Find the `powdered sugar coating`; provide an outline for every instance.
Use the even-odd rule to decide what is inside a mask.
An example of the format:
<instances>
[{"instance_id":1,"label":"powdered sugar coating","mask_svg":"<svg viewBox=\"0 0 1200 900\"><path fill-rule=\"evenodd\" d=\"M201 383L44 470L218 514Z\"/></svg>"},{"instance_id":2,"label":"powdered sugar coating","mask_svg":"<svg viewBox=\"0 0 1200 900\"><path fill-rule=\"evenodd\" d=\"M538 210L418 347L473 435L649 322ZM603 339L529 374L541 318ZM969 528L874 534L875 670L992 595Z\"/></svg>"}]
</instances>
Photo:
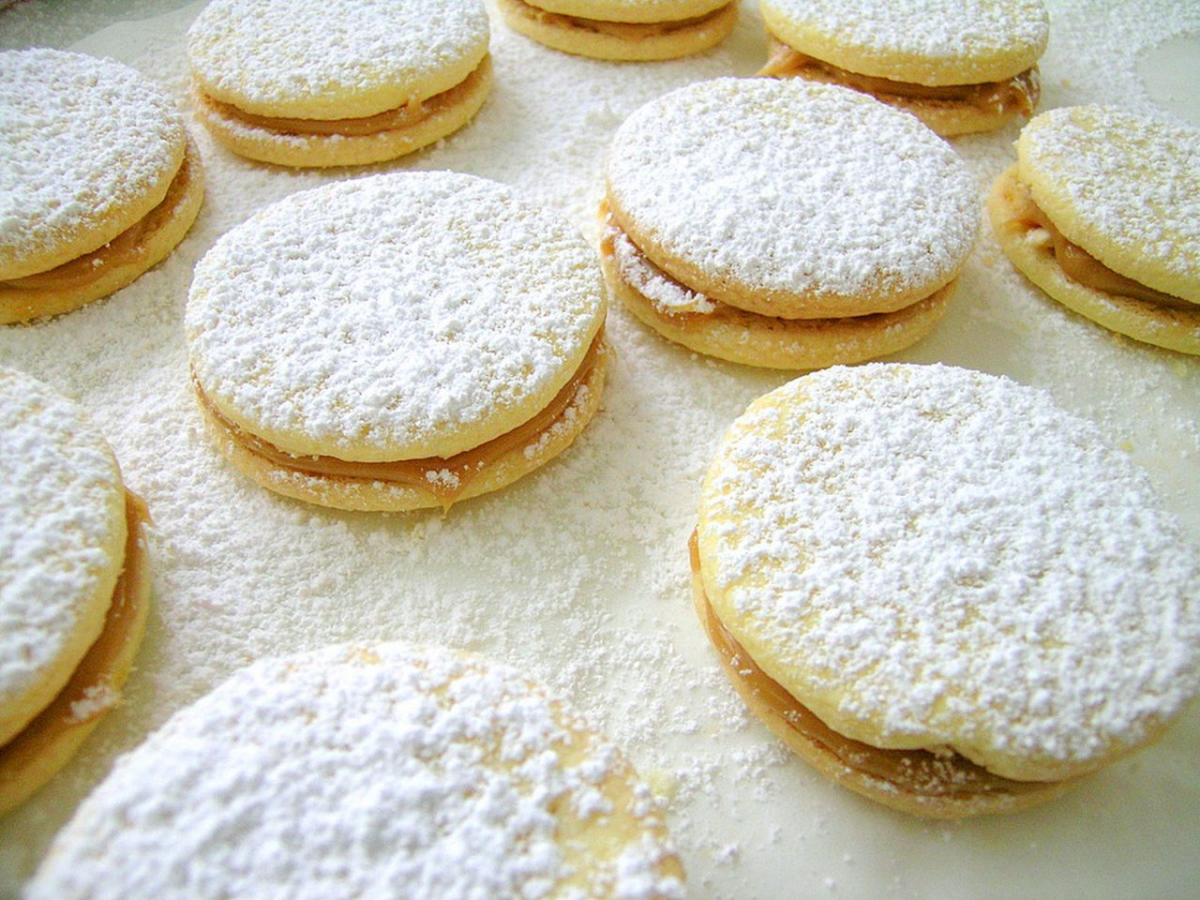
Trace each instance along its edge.
<instances>
[{"instance_id":1,"label":"powdered sugar coating","mask_svg":"<svg viewBox=\"0 0 1200 900\"><path fill-rule=\"evenodd\" d=\"M853 4L834 0L761 0L763 14L769 28L796 49L857 73L923 84L967 84L1008 79L1034 64L1047 46L1050 22L1042 0L857 0Z\"/></svg>"},{"instance_id":2,"label":"powdered sugar coating","mask_svg":"<svg viewBox=\"0 0 1200 900\"><path fill-rule=\"evenodd\" d=\"M610 222L605 229L605 239L611 241L613 254L619 273L624 280L663 311L677 313L710 313L717 308L704 294L685 288L652 263L633 243L626 234Z\"/></svg>"},{"instance_id":3,"label":"powdered sugar coating","mask_svg":"<svg viewBox=\"0 0 1200 900\"><path fill-rule=\"evenodd\" d=\"M718 614L759 664L841 733L881 746L949 747L1001 774L1043 781L1085 771L1152 737L1200 689L1200 553L1182 537L1177 522L1162 510L1145 477L1090 423L1060 411L1046 394L1004 379L946 366L872 366L824 371L789 383L753 404L729 431L708 474L701 505L701 549L706 583Z\"/></svg>"},{"instance_id":4,"label":"powdered sugar coating","mask_svg":"<svg viewBox=\"0 0 1200 900\"><path fill-rule=\"evenodd\" d=\"M336 119L366 116L397 107L414 98L423 99L457 84L477 65L487 51L490 24L480 0L213 0L202 12L189 31L188 54L193 75L208 94L255 114Z\"/></svg>"},{"instance_id":5,"label":"powdered sugar coating","mask_svg":"<svg viewBox=\"0 0 1200 900\"><path fill-rule=\"evenodd\" d=\"M791 80L724 78L690 85L651 102L630 116L616 133L607 163L608 192L623 227L651 260L687 286L701 288L683 269L702 271L712 282L729 285L731 291L788 297L803 295L851 315L882 309L862 309L868 298L887 299L903 293L911 304L949 281L972 249L979 217L977 191L964 165L947 144L913 118L848 89ZM720 291L705 291L725 302L745 305ZM644 234L661 252L641 241Z\"/></svg>"},{"instance_id":6,"label":"powdered sugar coating","mask_svg":"<svg viewBox=\"0 0 1200 900\"><path fill-rule=\"evenodd\" d=\"M1200 303L1200 129L1179 126L1117 108L1092 105L1051 110L1028 123L1017 145L1021 176L1030 186L1036 201L1065 235L1118 272L1151 287Z\"/></svg>"},{"instance_id":7,"label":"powdered sugar coating","mask_svg":"<svg viewBox=\"0 0 1200 900\"><path fill-rule=\"evenodd\" d=\"M467 175L434 172L392 174L333 184L291 196L227 233L197 265L185 317L194 375L208 396L231 420L294 454L317 453L368 461L447 456L478 445L525 422L549 402L575 372L605 316L604 296L595 256L582 238L555 214L528 203L508 187Z\"/></svg>"},{"instance_id":8,"label":"powdered sugar coating","mask_svg":"<svg viewBox=\"0 0 1200 900\"><path fill-rule=\"evenodd\" d=\"M181 120L167 94L131 68L113 61L49 49L0 52L0 279L16 278L48 269L102 246L155 206L163 197L184 156L185 134Z\"/></svg>"},{"instance_id":9,"label":"powdered sugar coating","mask_svg":"<svg viewBox=\"0 0 1200 900\"><path fill-rule=\"evenodd\" d=\"M653 802L611 744L589 734L560 705L551 703L513 669L436 650L388 644L336 648L253 664L173 718L136 750L124 757L65 827L26 894L27 898L211 897L312 898L392 897L489 898L594 897L679 898L684 885L661 867L673 855Z\"/></svg>"},{"instance_id":10,"label":"powdered sugar coating","mask_svg":"<svg viewBox=\"0 0 1200 900\"><path fill-rule=\"evenodd\" d=\"M65 649L78 643L80 629L95 626L94 639L109 598L96 596L97 591L114 580L122 560L109 557L113 545L124 547L124 496L120 474L112 452L86 418L80 407L36 380L14 370L0 367L0 712L7 716L9 705L59 669ZM69 662L63 680L74 666Z\"/></svg>"}]
</instances>

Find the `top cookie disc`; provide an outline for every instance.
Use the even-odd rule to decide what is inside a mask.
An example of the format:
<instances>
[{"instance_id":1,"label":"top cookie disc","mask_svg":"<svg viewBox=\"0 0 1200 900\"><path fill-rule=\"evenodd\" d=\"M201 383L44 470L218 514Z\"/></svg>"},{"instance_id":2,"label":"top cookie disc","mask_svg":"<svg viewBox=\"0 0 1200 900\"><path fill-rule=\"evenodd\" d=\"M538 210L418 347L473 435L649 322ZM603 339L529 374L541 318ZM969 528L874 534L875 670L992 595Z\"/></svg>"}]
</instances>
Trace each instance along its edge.
<instances>
[{"instance_id":1,"label":"top cookie disc","mask_svg":"<svg viewBox=\"0 0 1200 900\"><path fill-rule=\"evenodd\" d=\"M114 455L77 405L28 375L0 367L0 746L22 729L60 690L101 630L123 562L126 532L124 488Z\"/></svg>"},{"instance_id":2,"label":"top cookie disc","mask_svg":"<svg viewBox=\"0 0 1200 900\"><path fill-rule=\"evenodd\" d=\"M537 0L533 5L549 12L580 18L607 22L646 23L672 22L705 15L721 7L729 4L730 0Z\"/></svg>"},{"instance_id":3,"label":"top cookie disc","mask_svg":"<svg viewBox=\"0 0 1200 900\"><path fill-rule=\"evenodd\" d=\"M366 117L432 96L459 84L477 67L488 51L489 21L481 0L270 0L213 0L200 14L188 34L188 54L193 76L206 95L233 105L244 112L263 116L326 119Z\"/></svg>"},{"instance_id":4,"label":"top cookie disc","mask_svg":"<svg viewBox=\"0 0 1200 900\"><path fill-rule=\"evenodd\" d=\"M844 69L864 75L931 86L971 84L1006 80L1033 66L1044 52L1048 40L1049 18L1041 0L857 0L760 0L760 8L768 30L794 49Z\"/></svg>"},{"instance_id":5,"label":"top cookie disc","mask_svg":"<svg viewBox=\"0 0 1200 900\"><path fill-rule=\"evenodd\" d=\"M973 247L979 219L977 190L967 168L948 144L911 116L852 90L800 80L728 78L694 84L666 95L637 110L616 132L607 163L608 194L614 217L631 239L656 265L693 290L756 313L794 318L855 315L899 309L925 298L954 278Z\"/></svg>"},{"instance_id":6,"label":"top cookie disc","mask_svg":"<svg viewBox=\"0 0 1200 900\"><path fill-rule=\"evenodd\" d=\"M460 173L396 173L332 184L286 198L226 234L197 265L185 315L194 377L215 407L233 423L291 453L372 462L454 455L514 429L546 406L574 375L604 321L605 301L596 257L581 236L557 215L534 206L506 186Z\"/></svg>"},{"instance_id":7,"label":"top cookie disc","mask_svg":"<svg viewBox=\"0 0 1200 900\"><path fill-rule=\"evenodd\" d=\"M944 366L874 365L828 370L798 379L757 400L731 427L706 478L700 509L699 542L703 583L717 615L762 669L840 734L882 748L952 749L996 774L1020 780L1059 780L1084 773L1153 738L1200 688L1200 554L1158 502L1145 476L1090 423L1058 409L1047 394L993 376Z\"/></svg>"},{"instance_id":8,"label":"top cookie disc","mask_svg":"<svg viewBox=\"0 0 1200 900\"><path fill-rule=\"evenodd\" d=\"M183 160L187 138L181 119L168 95L137 72L114 61L48 49L0 52L0 217L0 281L46 271L104 245L145 216L162 201Z\"/></svg>"},{"instance_id":9,"label":"top cookie disc","mask_svg":"<svg viewBox=\"0 0 1200 900\"><path fill-rule=\"evenodd\" d=\"M684 893L682 873L650 794L612 744L591 733L562 704L549 699L511 668L439 650L387 644L336 648L253 664L175 717L119 762L61 832L25 895L30 900L227 897L299 900L408 897L471 900L626 898L680 900Z\"/></svg>"},{"instance_id":10,"label":"top cookie disc","mask_svg":"<svg viewBox=\"0 0 1200 900\"><path fill-rule=\"evenodd\" d=\"M1020 179L1029 186L1036 202L1064 235L1117 273L1160 291L1200 304L1200 129L1173 125L1114 108L1087 106L1056 109L1037 116L1023 130L1017 144Z\"/></svg>"}]
</instances>

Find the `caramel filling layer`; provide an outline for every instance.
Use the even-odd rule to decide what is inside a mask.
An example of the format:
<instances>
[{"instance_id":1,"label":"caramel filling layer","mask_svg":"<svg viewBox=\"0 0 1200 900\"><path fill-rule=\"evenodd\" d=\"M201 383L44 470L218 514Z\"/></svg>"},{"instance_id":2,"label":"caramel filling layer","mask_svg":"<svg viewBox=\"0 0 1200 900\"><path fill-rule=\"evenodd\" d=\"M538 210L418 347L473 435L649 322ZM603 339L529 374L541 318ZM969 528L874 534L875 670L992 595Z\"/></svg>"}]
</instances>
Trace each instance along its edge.
<instances>
[{"instance_id":1,"label":"caramel filling layer","mask_svg":"<svg viewBox=\"0 0 1200 900\"><path fill-rule=\"evenodd\" d=\"M1154 289L1119 274L1106 266L1078 245L1071 242L1064 236L1034 200L1028 186L1018 180L1018 189L1011 198L1018 208L1016 220L1019 225L1029 231L1041 229L1049 234L1051 251L1058 265L1068 277L1085 287L1104 293L1146 301L1166 308L1197 310L1197 304Z\"/></svg>"},{"instance_id":2,"label":"caramel filling layer","mask_svg":"<svg viewBox=\"0 0 1200 900\"><path fill-rule=\"evenodd\" d=\"M89 727L119 701L119 693L140 640L145 619L144 603L149 594L147 561L140 542L142 526L150 521L148 511L140 498L126 490L127 539L124 549L124 568L117 581L101 634L88 650L66 685L49 705L18 734L0 748L0 811L20 802L58 767L47 770L44 759L56 756L60 765L68 756L59 747L74 748L81 726Z\"/></svg>"},{"instance_id":3,"label":"caramel filling layer","mask_svg":"<svg viewBox=\"0 0 1200 900\"><path fill-rule=\"evenodd\" d=\"M636 23L596 20L551 12L520 0L505 0L516 12L545 26L574 31L605 35L631 41L663 36L700 27L718 18L728 10L728 4L702 16L670 21L649 23Z\"/></svg>"},{"instance_id":4,"label":"caramel filling layer","mask_svg":"<svg viewBox=\"0 0 1200 900\"><path fill-rule=\"evenodd\" d=\"M196 392L205 410L230 438L244 449L278 467L310 477L343 479L394 484L420 490L447 506L460 496L470 482L488 466L510 452L534 443L539 435L549 430L567 413L594 367L600 353L606 352L602 329L593 341L575 374L550 402L532 418L516 428L478 446L447 458L433 457L383 462L348 461L329 456L295 456L240 428L218 411L193 377Z\"/></svg>"},{"instance_id":5,"label":"caramel filling layer","mask_svg":"<svg viewBox=\"0 0 1200 900\"><path fill-rule=\"evenodd\" d=\"M1031 114L1040 96L1040 83L1035 66L1005 81L958 85L930 86L869 76L845 70L797 51L772 36L770 40L770 57L767 64L756 74L763 76L808 76L833 81L884 100L889 97L911 100L945 101L976 109L986 114L1000 114L1016 109L1026 115Z\"/></svg>"},{"instance_id":6,"label":"caramel filling layer","mask_svg":"<svg viewBox=\"0 0 1200 900\"><path fill-rule=\"evenodd\" d=\"M203 101L222 115L249 127L266 130L281 134L296 135L359 137L410 128L461 102L476 89L490 70L490 57L485 56L481 64L461 82L448 90L424 99L412 99L403 106L366 117L328 120L262 116L246 112L233 105L205 95Z\"/></svg>"},{"instance_id":7,"label":"caramel filling layer","mask_svg":"<svg viewBox=\"0 0 1200 900\"><path fill-rule=\"evenodd\" d=\"M899 750L878 748L843 736L828 726L760 668L717 617L705 595L703 601L703 624L711 641L726 664L761 702L800 736L833 756L846 767L861 775L890 784L904 794L931 798L952 797L959 798L1003 794L1012 795L1042 791L1047 786L1042 782L1020 782L995 775L958 754L936 754L927 750ZM703 596L697 534L693 532L688 544L696 591Z\"/></svg>"},{"instance_id":8,"label":"caramel filling layer","mask_svg":"<svg viewBox=\"0 0 1200 900\"><path fill-rule=\"evenodd\" d=\"M0 283L0 289L32 292L58 292L87 286L105 275L115 267L132 264L144 258L148 252L147 241L150 236L164 227L174 215L176 208L189 191L194 177L193 149L190 143L180 168L173 179L163 200L143 218L109 242L96 250L49 270Z\"/></svg>"}]
</instances>

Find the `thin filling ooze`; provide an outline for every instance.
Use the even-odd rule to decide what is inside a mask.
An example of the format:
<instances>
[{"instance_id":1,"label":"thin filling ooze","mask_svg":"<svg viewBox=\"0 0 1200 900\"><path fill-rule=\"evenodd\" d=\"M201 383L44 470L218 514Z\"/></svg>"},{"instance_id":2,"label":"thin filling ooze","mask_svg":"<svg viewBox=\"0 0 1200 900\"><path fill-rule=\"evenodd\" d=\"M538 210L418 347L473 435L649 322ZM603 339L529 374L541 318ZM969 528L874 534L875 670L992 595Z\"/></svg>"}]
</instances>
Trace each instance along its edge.
<instances>
[{"instance_id":1,"label":"thin filling ooze","mask_svg":"<svg viewBox=\"0 0 1200 900\"><path fill-rule=\"evenodd\" d=\"M928 750L903 750L878 748L846 737L833 730L760 668L719 619L703 591L697 534L694 530L688 543L695 590L701 599L703 624L710 639L725 663L760 700L801 737L832 755L845 767L860 775L892 785L898 792L919 797L968 799L979 796L1015 795L1042 792L1048 788L1046 782L1020 782L993 774L956 753L938 754Z\"/></svg>"},{"instance_id":2,"label":"thin filling ooze","mask_svg":"<svg viewBox=\"0 0 1200 900\"><path fill-rule=\"evenodd\" d=\"M760 76L790 77L797 76L835 82L886 101L890 97L904 100L944 102L975 109L988 114L1001 114L1016 110L1025 115L1031 114L1040 96L1040 82L1036 65L1007 80L974 84L930 86L869 76L849 71L802 53L783 43L772 35L769 40L770 57L767 64L756 74Z\"/></svg>"},{"instance_id":3,"label":"thin filling ooze","mask_svg":"<svg viewBox=\"0 0 1200 900\"><path fill-rule=\"evenodd\" d=\"M193 145L189 142L180 167L170 184L163 200L140 220L100 248L46 271L6 281L0 281L0 290L26 292L33 294L77 289L92 284L117 266L128 265L144 258L149 251L147 246L150 237L163 228L173 219L180 204L188 195L194 179L197 162Z\"/></svg>"},{"instance_id":4,"label":"thin filling ooze","mask_svg":"<svg viewBox=\"0 0 1200 900\"><path fill-rule=\"evenodd\" d=\"M242 429L219 412L193 376L193 384L203 407L214 423L241 448L279 468L310 477L392 484L419 490L446 506L452 503L485 468L510 452L536 443L538 436L546 432L567 415L586 386L601 354L608 352L602 328L593 341L576 372L546 407L520 426L478 446L447 458L437 457L381 462L348 461L329 456L296 456Z\"/></svg>"},{"instance_id":5,"label":"thin filling ooze","mask_svg":"<svg viewBox=\"0 0 1200 900\"><path fill-rule=\"evenodd\" d=\"M200 94L202 101L220 115L247 127L269 131L281 135L363 137L411 128L460 103L473 93L488 76L491 68L490 56L485 56L479 65L462 81L447 90L424 99L412 99L402 106L366 117L328 120L263 116L246 112L234 105L216 99L206 94Z\"/></svg>"},{"instance_id":6,"label":"thin filling ooze","mask_svg":"<svg viewBox=\"0 0 1200 900\"><path fill-rule=\"evenodd\" d=\"M504 0L515 12L544 26L565 30L605 35L628 41L634 41L667 36L679 32L700 28L724 15L732 4L727 4L701 16L661 22L643 23L617 22L591 19L552 12L521 0Z\"/></svg>"},{"instance_id":7,"label":"thin filling ooze","mask_svg":"<svg viewBox=\"0 0 1200 900\"><path fill-rule=\"evenodd\" d=\"M1067 277L1085 287L1102 293L1133 298L1171 309L1197 310L1200 305L1149 287L1112 270L1082 248L1067 239L1037 204L1027 184L1016 177L1012 182L1010 199L1016 211L1013 220L1017 226L1028 232L1044 231L1048 235L1047 249Z\"/></svg>"}]
</instances>

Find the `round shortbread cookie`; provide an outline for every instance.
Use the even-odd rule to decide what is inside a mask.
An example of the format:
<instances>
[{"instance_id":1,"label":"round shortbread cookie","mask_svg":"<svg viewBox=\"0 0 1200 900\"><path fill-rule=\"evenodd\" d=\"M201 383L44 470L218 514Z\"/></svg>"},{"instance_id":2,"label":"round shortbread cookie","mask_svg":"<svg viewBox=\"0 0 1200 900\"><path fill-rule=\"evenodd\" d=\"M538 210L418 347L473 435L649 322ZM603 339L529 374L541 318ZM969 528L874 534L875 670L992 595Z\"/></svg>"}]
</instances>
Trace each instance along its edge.
<instances>
[{"instance_id":1,"label":"round shortbread cookie","mask_svg":"<svg viewBox=\"0 0 1200 900\"><path fill-rule=\"evenodd\" d=\"M407 896L451 898L572 897L683 898L684 876L653 798L615 746L593 733L560 701L548 698L514 669L442 650L385 644L334 648L253 664L174 717L140 747L121 758L58 836L26 892L27 900L143 896L170 898L205 896L320 898Z\"/></svg>"},{"instance_id":2,"label":"round shortbread cookie","mask_svg":"<svg viewBox=\"0 0 1200 900\"><path fill-rule=\"evenodd\" d=\"M185 316L194 379L212 407L233 425L289 454L371 463L455 456L507 434L540 414L577 375L606 318L603 286L593 253L581 237L554 213L536 207L505 186L469 175L430 172L392 174L330 185L291 196L227 233L197 265Z\"/></svg>"},{"instance_id":3,"label":"round shortbread cookie","mask_svg":"<svg viewBox=\"0 0 1200 900\"><path fill-rule=\"evenodd\" d=\"M746 311L783 318L829 318L895 311L924 299L954 280L973 246L979 217L977 191L968 170L949 145L913 118L852 90L798 80L723 78L678 89L639 109L617 131L607 161L608 198L614 220L651 262L690 289Z\"/></svg>"},{"instance_id":4,"label":"round shortbread cookie","mask_svg":"<svg viewBox=\"0 0 1200 900\"><path fill-rule=\"evenodd\" d=\"M125 494L118 466L110 448L76 405L37 380L13 370L0 368L0 746L21 731L62 689L101 631L123 563L126 537Z\"/></svg>"},{"instance_id":5,"label":"round shortbread cookie","mask_svg":"<svg viewBox=\"0 0 1200 900\"><path fill-rule=\"evenodd\" d=\"M952 282L925 299L895 312L849 317L821 319L783 319L750 313L685 289L643 257L624 233L609 227L600 257L611 293L642 322L674 342L696 352L744 365L793 370L822 368L833 365L857 363L898 352L926 336L945 315L957 281Z\"/></svg>"},{"instance_id":6,"label":"round shortbread cookie","mask_svg":"<svg viewBox=\"0 0 1200 900\"><path fill-rule=\"evenodd\" d=\"M1115 108L1094 106L1055 109L1036 117L1022 130L1017 146L1020 181L1028 185L1038 206L1064 235L1114 271L1156 290L1200 305L1200 129L1170 124Z\"/></svg>"},{"instance_id":7,"label":"round shortbread cookie","mask_svg":"<svg viewBox=\"0 0 1200 900\"><path fill-rule=\"evenodd\" d=\"M187 138L182 120L167 94L130 68L113 61L49 49L0 52L0 196L0 282L44 272L99 248L135 225L163 201L184 160Z\"/></svg>"},{"instance_id":8,"label":"round shortbread cookie","mask_svg":"<svg viewBox=\"0 0 1200 900\"><path fill-rule=\"evenodd\" d=\"M549 47L571 54L616 61L650 61L674 59L702 52L721 42L733 31L738 19L739 3L732 0L642 3L637 0L611 0L593 3L588 0L498 0L498 7L505 21L512 29Z\"/></svg>"},{"instance_id":9,"label":"round shortbread cookie","mask_svg":"<svg viewBox=\"0 0 1200 900\"><path fill-rule=\"evenodd\" d=\"M973 84L1006 80L1033 66L1046 48L1050 22L1042 0L864 0L848 3L837 0L759 0L766 28L784 43L801 52L851 72L890 80L932 86Z\"/></svg>"},{"instance_id":10,"label":"round shortbread cookie","mask_svg":"<svg viewBox=\"0 0 1200 900\"><path fill-rule=\"evenodd\" d=\"M988 208L994 232L1001 247L1010 260L1027 278L1048 295L1071 310L1113 331L1146 343L1188 354L1200 355L1200 305L1187 308L1183 305L1166 306L1150 301L1099 290L1083 284L1069 276L1058 263L1054 243L1049 234L1028 216L1028 187L1019 180L1018 167L1015 163L998 178L988 199Z\"/></svg>"},{"instance_id":11,"label":"round shortbread cookie","mask_svg":"<svg viewBox=\"0 0 1200 900\"><path fill-rule=\"evenodd\" d=\"M828 370L795 380L753 403L729 430L706 477L700 507L698 551L703 588L718 618L761 669L835 732L873 747L955 752L998 776L1024 781L1060 781L1087 773L1154 739L1200 689L1200 554L1159 504L1147 479L1090 423L1058 409L1047 394L993 376L944 366L872 365Z\"/></svg>"}]
</instances>

